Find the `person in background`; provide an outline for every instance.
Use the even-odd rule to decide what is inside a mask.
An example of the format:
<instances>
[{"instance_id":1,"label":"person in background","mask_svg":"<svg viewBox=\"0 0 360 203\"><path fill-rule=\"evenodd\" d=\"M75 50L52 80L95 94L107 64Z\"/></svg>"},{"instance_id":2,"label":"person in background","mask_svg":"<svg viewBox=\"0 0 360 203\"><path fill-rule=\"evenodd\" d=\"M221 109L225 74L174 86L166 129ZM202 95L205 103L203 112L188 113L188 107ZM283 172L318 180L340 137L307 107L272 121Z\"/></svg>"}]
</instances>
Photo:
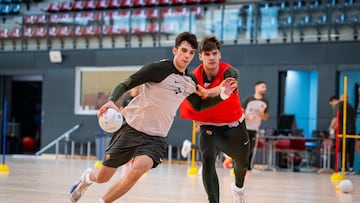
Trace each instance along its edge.
<instances>
[{"instance_id":1,"label":"person in background","mask_svg":"<svg viewBox=\"0 0 360 203\"><path fill-rule=\"evenodd\" d=\"M244 109L245 113L245 119L248 135L249 135L250 143L249 165L248 170L252 170L252 165L255 154L253 154L256 141L256 136L259 129L263 120L267 120L269 116L268 111L269 106L269 102L265 95L266 95L267 87L265 81L257 81L254 86L254 94L250 96L246 97L242 105Z\"/></svg>"},{"instance_id":2,"label":"person in background","mask_svg":"<svg viewBox=\"0 0 360 203\"><path fill-rule=\"evenodd\" d=\"M333 116L330 123L329 130L331 132L338 132L339 134L343 134L344 107L344 102L343 97L339 99L337 96L331 96L329 99L329 104L333 109ZM345 159L346 164L345 166L347 172L352 173L354 172L354 167L353 169L354 164L355 148L355 139L349 138L351 139L346 139L346 161ZM346 132L344 132L348 135L355 135L356 133L356 112L354 108L347 102L346 115ZM339 153L343 152L342 151L342 139L340 139L340 149ZM339 117L337 116L339 113Z\"/></svg>"}]
</instances>

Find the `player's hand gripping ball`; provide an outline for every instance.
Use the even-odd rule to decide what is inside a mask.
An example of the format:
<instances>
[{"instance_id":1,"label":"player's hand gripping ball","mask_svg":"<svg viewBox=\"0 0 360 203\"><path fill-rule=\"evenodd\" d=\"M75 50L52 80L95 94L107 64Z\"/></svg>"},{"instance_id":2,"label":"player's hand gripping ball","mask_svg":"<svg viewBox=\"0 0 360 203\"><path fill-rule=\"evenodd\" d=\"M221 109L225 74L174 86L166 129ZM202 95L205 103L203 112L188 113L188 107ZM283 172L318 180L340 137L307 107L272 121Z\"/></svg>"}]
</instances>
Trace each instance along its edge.
<instances>
[{"instance_id":1,"label":"player's hand gripping ball","mask_svg":"<svg viewBox=\"0 0 360 203\"><path fill-rule=\"evenodd\" d=\"M106 132L111 133L115 132L120 129L123 123L123 117L120 112L119 112L113 108L108 108L98 119L100 127Z\"/></svg>"}]
</instances>

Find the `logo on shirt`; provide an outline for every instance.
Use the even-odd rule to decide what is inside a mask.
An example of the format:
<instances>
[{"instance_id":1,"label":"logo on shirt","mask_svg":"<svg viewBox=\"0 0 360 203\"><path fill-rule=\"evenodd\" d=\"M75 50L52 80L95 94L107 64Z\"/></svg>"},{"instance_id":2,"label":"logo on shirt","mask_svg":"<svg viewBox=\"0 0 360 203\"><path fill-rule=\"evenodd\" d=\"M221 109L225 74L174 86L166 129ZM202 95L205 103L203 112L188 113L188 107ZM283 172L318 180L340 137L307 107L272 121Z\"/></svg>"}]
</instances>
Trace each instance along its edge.
<instances>
[{"instance_id":1,"label":"logo on shirt","mask_svg":"<svg viewBox=\"0 0 360 203\"><path fill-rule=\"evenodd\" d=\"M179 94L183 92L181 89L182 88L177 87L179 88L175 88L174 91L175 94Z\"/></svg>"}]
</instances>

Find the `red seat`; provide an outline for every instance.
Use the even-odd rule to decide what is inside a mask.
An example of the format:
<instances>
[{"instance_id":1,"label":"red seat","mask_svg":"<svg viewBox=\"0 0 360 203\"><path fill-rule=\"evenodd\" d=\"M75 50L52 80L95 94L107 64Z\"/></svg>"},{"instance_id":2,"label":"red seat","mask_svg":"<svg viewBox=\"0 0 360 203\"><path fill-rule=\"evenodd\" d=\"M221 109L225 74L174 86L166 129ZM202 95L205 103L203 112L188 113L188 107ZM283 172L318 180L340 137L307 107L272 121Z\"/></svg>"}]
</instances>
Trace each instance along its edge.
<instances>
[{"instance_id":1,"label":"red seat","mask_svg":"<svg viewBox=\"0 0 360 203\"><path fill-rule=\"evenodd\" d=\"M50 3L48 7L45 9L41 9L42 11L49 12L59 12L60 10L60 3L56 2L52 2L54 3Z\"/></svg>"},{"instance_id":2,"label":"red seat","mask_svg":"<svg viewBox=\"0 0 360 203\"><path fill-rule=\"evenodd\" d=\"M180 8L176 8L174 14L177 16L183 16L187 15L187 8L183 7L178 7Z\"/></svg>"},{"instance_id":3,"label":"red seat","mask_svg":"<svg viewBox=\"0 0 360 203\"><path fill-rule=\"evenodd\" d=\"M94 12L84 12L82 17L88 21L89 22L94 21L95 20L95 16Z\"/></svg>"},{"instance_id":4,"label":"red seat","mask_svg":"<svg viewBox=\"0 0 360 203\"><path fill-rule=\"evenodd\" d=\"M97 26L76 26L75 29L75 35L78 36L87 37L91 36L95 36L100 35L100 28Z\"/></svg>"},{"instance_id":5,"label":"red seat","mask_svg":"<svg viewBox=\"0 0 360 203\"><path fill-rule=\"evenodd\" d=\"M106 35L121 35L128 34L128 27L124 28L121 28L117 26L104 26L103 29L103 34Z\"/></svg>"},{"instance_id":6,"label":"red seat","mask_svg":"<svg viewBox=\"0 0 360 203\"><path fill-rule=\"evenodd\" d=\"M47 31L45 27L37 27L39 28L35 28L33 32L33 37L38 38L43 38L47 36Z\"/></svg>"},{"instance_id":7,"label":"red seat","mask_svg":"<svg viewBox=\"0 0 360 203\"><path fill-rule=\"evenodd\" d=\"M159 1L157 0L146 0L145 4L147 4L144 6L149 7L154 7L159 5Z\"/></svg>"},{"instance_id":8,"label":"red seat","mask_svg":"<svg viewBox=\"0 0 360 203\"><path fill-rule=\"evenodd\" d=\"M59 14L58 17L58 23L69 24L73 22L73 14L69 13L61 13L63 14Z\"/></svg>"},{"instance_id":9,"label":"red seat","mask_svg":"<svg viewBox=\"0 0 360 203\"><path fill-rule=\"evenodd\" d=\"M67 1L65 1L61 3L59 9L60 12L68 12L72 10L72 4L74 3Z\"/></svg>"},{"instance_id":10,"label":"red seat","mask_svg":"<svg viewBox=\"0 0 360 203\"><path fill-rule=\"evenodd\" d=\"M107 1L105 0L98 0L97 2L96 0L95 9L97 10L101 10L109 8L108 7Z\"/></svg>"},{"instance_id":11,"label":"red seat","mask_svg":"<svg viewBox=\"0 0 360 203\"><path fill-rule=\"evenodd\" d=\"M109 0L108 3L108 4L107 8L111 9L115 9L120 8L120 4L119 0Z\"/></svg>"},{"instance_id":12,"label":"red seat","mask_svg":"<svg viewBox=\"0 0 360 203\"><path fill-rule=\"evenodd\" d=\"M306 140L304 139L292 139L291 138L290 143L289 149L293 151L299 151L297 152L304 151L306 150Z\"/></svg>"},{"instance_id":13,"label":"red seat","mask_svg":"<svg viewBox=\"0 0 360 203\"><path fill-rule=\"evenodd\" d=\"M28 38L32 38L33 36L33 29L29 27L25 27L23 30L23 37Z\"/></svg>"},{"instance_id":14,"label":"red seat","mask_svg":"<svg viewBox=\"0 0 360 203\"><path fill-rule=\"evenodd\" d=\"M151 34L155 34L159 32L159 26L158 22L154 22L152 23L151 23L148 25L147 32Z\"/></svg>"},{"instance_id":15,"label":"red seat","mask_svg":"<svg viewBox=\"0 0 360 203\"><path fill-rule=\"evenodd\" d=\"M45 15L38 15L36 18L36 19L35 23L38 24L46 24L47 22L47 16Z\"/></svg>"},{"instance_id":16,"label":"red seat","mask_svg":"<svg viewBox=\"0 0 360 203\"><path fill-rule=\"evenodd\" d=\"M7 39L9 34L9 30L7 29L3 29L1 30L0 31L0 39Z\"/></svg>"},{"instance_id":17,"label":"red seat","mask_svg":"<svg viewBox=\"0 0 360 203\"><path fill-rule=\"evenodd\" d=\"M96 6L97 2L96 2L93 0L89 0L85 2L84 6L84 10L92 10L97 9Z\"/></svg>"},{"instance_id":18,"label":"red seat","mask_svg":"<svg viewBox=\"0 0 360 203\"><path fill-rule=\"evenodd\" d=\"M288 139L280 139L282 140L278 140L275 144L275 150L277 151L288 150L290 147L290 140Z\"/></svg>"},{"instance_id":19,"label":"red seat","mask_svg":"<svg viewBox=\"0 0 360 203\"><path fill-rule=\"evenodd\" d=\"M55 26L50 26L48 30L48 36L51 37L57 37L57 27Z\"/></svg>"},{"instance_id":20,"label":"red seat","mask_svg":"<svg viewBox=\"0 0 360 203\"><path fill-rule=\"evenodd\" d=\"M159 0L159 5L162 6L170 6L172 4L172 0Z\"/></svg>"},{"instance_id":21,"label":"red seat","mask_svg":"<svg viewBox=\"0 0 360 203\"><path fill-rule=\"evenodd\" d=\"M34 15L26 15L24 16L23 17L23 24L35 24L36 18L36 16Z\"/></svg>"},{"instance_id":22,"label":"red seat","mask_svg":"<svg viewBox=\"0 0 360 203\"><path fill-rule=\"evenodd\" d=\"M49 22L53 24L55 24L59 22L59 18L58 14L53 14L49 16Z\"/></svg>"},{"instance_id":23,"label":"red seat","mask_svg":"<svg viewBox=\"0 0 360 203\"><path fill-rule=\"evenodd\" d=\"M98 21L102 20L102 12L95 12L94 15L94 21Z\"/></svg>"},{"instance_id":24,"label":"red seat","mask_svg":"<svg viewBox=\"0 0 360 203\"><path fill-rule=\"evenodd\" d=\"M80 11L84 9L84 1L76 1L72 3L71 6L71 10L74 11Z\"/></svg>"},{"instance_id":25,"label":"red seat","mask_svg":"<svg viewBox=\"0 0 360 203\"><path fill-rule=\"evenodd\" d=\"M121 0L120 7L121 8L128 8L133 7L133 5L132 0Z\"/></svg>"},{"instance_id":26,"label":"red seat","mask_svg":"<svg viewBox=\"0 0 360 203\"><path fill-rule=\"evenodd\" d=\"M69 37L73 35L74 34L74 30L73 26L61 26L57 28L57 36L60 37Z\"/></svg>"},{"instance_id":27,"label":"red seat","mask_svg":"<svg viewBox=\"0 0 360 203\"><path fill-rule=\"evenodd\" d=\"M196 16L194 17L198 17L201 16L202 8L197 6L196 7L192 7L191 9L191 13L192 13Z\"/></svg>"},{"instance_id":28,"label":"red seat","mask_svg":"<svg viewBox=\"0 0 360 203\"><path fill-rule=\"evenodd\" d=\"M11 38L20 38L21 37L21 33L22 33L20 28L13 28L10 32L9 30L9 34L8 37Z\"/></svg>"},{"instance_id":29,"label":"red seat","mask_svg":"<svg viewBox=\"0 0 360 203\"><path fill-rule=\"evenodd\" d=\"M150 9L146 11L147 15L146 13L147 18L158 18L159 16L159 9Z\"/></svg>"},{"instance_id":30,"label":"red seat","mask_svg":"<svg viewBox=\"0 0 360 203\"><path fill-rule=\"evenodd\" d=\"M187 5L200 3L200 0L185 0L185 4L187 4Z\"/></svg>"},{"instance_id":31,"label":"red seat","mask_svg":"<svg viewBox=\"0 0 360 203\"><path fill-rule=\"evenodd\" d=\"M172 8L164 8L166 9L162 9L161 12L162 17L170 16L173 15L173 11Z\"/></svg>"},{"instance_id":32,"label":"red seat","mask_svg":"<svg viewBox=\"0 0 360 203\"><path fill-rule=\"evenodd\" d=\"M171 4L174 5L181 5L185 4L185 0L171 0Z\"/></svg>"},{"instance_id":33,"label":"red seat","mask_svg":"<svg viewBox=\"0 0 360 203\"><path fill-rule=\"evenodd\" d=\"M146 4L145 0L133 0L133 5L131 6L136 7L144 7Z\"/></svg>"}]
</instances>

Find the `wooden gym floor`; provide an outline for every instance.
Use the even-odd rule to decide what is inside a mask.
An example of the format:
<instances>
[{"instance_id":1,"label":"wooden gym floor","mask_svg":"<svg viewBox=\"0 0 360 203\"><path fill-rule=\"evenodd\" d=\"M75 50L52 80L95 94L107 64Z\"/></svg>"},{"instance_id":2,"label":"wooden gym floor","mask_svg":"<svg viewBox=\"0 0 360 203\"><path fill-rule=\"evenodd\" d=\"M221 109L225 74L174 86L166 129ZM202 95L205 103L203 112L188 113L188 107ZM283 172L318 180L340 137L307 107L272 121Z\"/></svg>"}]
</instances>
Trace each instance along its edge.
<instances>
[{"instance_id":1,"label":"wooden gym floor","mask_svg":"<svg viewBox=\"0 0 360 203\"><path fill-rule=\"evenodd\" d=\"M3 173L0 177L0 203L64 203L69 202L68 195L70 187L78 178L87 167L93 167L95 160L67 159L61 159L27 156L6 156L6 164L10 169L10 173ZM344 176L352 181L355 187L351 194L345 194L336 190L336 184L330 181L330 174L323 174L296 172L267 172L254 170L249 172L246 178L246 191L247 203L263 203L267 202L286 203L356 203L360 202L360 175L354 175ZM148 202L153 203L206 203L207 199L203 188L201 176L197 175L188 175L189 164L173 164L164 163L157 168L153 169L143 176L137 184L122 198L115 202L142 203ZM220 184L221 203L232 203L232 195L230 189L230 183L234 180L228 169L218 168L218 172ZM113 181L121 177L121 170L120 168L111 181L102 185L93 185L89 188L84 197L78 203L96 203L99 198L107 189Z\"/></svg>"}]
</instances>

